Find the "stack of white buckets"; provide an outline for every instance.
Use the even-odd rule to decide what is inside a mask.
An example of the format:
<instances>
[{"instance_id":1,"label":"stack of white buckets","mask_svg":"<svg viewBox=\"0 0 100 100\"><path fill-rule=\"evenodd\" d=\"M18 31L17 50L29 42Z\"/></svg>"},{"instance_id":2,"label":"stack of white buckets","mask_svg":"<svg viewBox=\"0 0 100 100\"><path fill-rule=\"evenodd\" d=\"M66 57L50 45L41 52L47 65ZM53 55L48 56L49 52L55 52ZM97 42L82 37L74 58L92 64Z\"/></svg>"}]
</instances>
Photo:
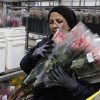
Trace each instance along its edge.
<instances>
[{"instance_id":1,"label":"stack of white buckets","mask_svg":"<svg viewBox=\"0 0 100 100\"><path fill-rule=\"evenodd\" d=\"M0 34L0 72L4 72L5 70L5 62L6 56L5 58L6 54L6 41L5 34L0 30L1 31Z\"/></svg>"},{"instance_id":2,"label":"stack of white buckets","mask_svg":"<svg viewBox=\"0 0 100 100\"><path fill-rule=\"evenodd\" d=\"M9 29L11 28L6 28L2 30L2 36L1 34L2 38L2 42L0 44L1 44L0 53L0 58L3 64L1 66L1 61L0 64L0 72L6 71L4 70L7 69L11 69L20 67L20 62L23 57L25 53L25 36L26 32L25 34L25 29L21 27L22 28L13 28Z\"/></svg>"}]
</instances>

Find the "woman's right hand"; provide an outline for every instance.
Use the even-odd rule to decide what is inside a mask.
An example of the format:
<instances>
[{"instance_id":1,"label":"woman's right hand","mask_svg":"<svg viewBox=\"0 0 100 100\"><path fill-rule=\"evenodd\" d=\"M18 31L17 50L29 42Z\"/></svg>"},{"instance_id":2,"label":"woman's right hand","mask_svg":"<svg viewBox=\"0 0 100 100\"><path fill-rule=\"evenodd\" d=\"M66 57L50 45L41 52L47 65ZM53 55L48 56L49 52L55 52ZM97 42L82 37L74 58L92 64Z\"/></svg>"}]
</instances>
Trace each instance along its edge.
<instances>
[{"instance_id":1,"label":"woman's right hand","mask_svg":"<svg viewBox=\"0 0 100 100\"><path fill-rule=\"evenodd\" d=\"M52 53L52 50L54 46L53 45L54 41L52 40L48 41L44 44L44 45L40 47L35 49L34 54L34 55L38 56L39 55L43 57L46 57L47 59L47 55Z\"/></svg>"}]
</instances>

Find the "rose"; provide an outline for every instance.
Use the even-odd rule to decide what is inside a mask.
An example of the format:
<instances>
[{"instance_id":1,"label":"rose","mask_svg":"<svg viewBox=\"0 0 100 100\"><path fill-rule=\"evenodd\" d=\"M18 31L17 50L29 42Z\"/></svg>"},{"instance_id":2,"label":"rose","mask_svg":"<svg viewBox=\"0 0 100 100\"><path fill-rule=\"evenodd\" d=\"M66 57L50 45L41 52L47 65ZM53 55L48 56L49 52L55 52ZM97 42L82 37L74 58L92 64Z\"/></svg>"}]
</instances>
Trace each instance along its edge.
<instances>
[{"instance_id":1,"label":"rose","mask_svg":"<svg viewBox=\"0 0 100 100\"><path fill-rule=\"evenodd\" d=\"M93 50L92 53L93 56L95 61L97 61L99 66L100 66L100 48Z\"/></svg>"},{"instance_id":2,"label":"rose","mask_svg":"<svg viewBox=\"0 0 100 100\"><path fill-rule=\"evenodd\" d=\"M71 48L72 46L73 50L85 51L89 46L89 43L88 43L86 38L81 38L77 40L72 44Z\"/></svg>"},{"instance_id":3,"label":"rose","mask_svg":"<svg viewBox=\"0 0 100 100\"><path fill-rule=\"evenodd\" d=\"M63 43L66 38L67 38L63 33L59 32L54 36L54 41L58 44L59 44Z\"/></svg>"}]
</instances>

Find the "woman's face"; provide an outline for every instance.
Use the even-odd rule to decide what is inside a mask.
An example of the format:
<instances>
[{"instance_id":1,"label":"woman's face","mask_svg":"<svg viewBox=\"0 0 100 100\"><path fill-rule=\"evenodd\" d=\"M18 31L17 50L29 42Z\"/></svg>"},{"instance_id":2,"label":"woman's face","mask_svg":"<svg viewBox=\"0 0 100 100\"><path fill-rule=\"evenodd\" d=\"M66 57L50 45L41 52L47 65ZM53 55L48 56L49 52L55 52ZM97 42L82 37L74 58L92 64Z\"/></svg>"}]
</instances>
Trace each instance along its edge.
<instances>
[{"instance_id":1,"label":"woman's face","mask_svg":"<svg viewBox=\"0 0 100 100\"><path fill-rule=\"evenodd\" d=\"M70 28L65 18L60 14L56 12L52 12L50 15L49 22L49 26L52 33L52 34L56 34L55 33L59 27L60 28L63 29L65 31L69 31Z\"/></svg>"}]
</instances>

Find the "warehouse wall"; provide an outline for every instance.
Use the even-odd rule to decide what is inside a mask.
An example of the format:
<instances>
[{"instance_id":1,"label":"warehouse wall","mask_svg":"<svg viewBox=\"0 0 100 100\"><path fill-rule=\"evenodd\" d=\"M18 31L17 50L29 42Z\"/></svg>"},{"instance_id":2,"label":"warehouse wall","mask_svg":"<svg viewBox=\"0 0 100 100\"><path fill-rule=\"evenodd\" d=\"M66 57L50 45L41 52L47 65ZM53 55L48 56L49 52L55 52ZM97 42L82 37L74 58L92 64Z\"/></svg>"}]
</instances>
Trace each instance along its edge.
<instances>
[{"instance_id":1,"label":"warehouse wall","mask_svg":"<svg viewBox=\"0 0 100 100\"><path fill-rule=\"evenodd\" d=\"M61 0L61 4L63 5L72 6L100 6L100 0ZM53 6L54 5L55 6L59 4L58 1L53 1L55 2L51 1L52 2L44 1L46 2L38 3L40 2L35 3L35 5L40 6L40 5L43 6ZM80 3L80 1L81 1L81 2ZM84 3L84 1L85 1L85 2ZM95 3L95 1L96 1L96 2Z\"/></svg>"},{"instance_id":2,"label":"warehouse wall","mask_svg":"<svg viewBox=\"0 0 100 100\"><path fill-rule=\"evenodd\" d=\"M54 6L58 5L58 1L44 1L42 2L30 2L30 5L35 6L33 5L38 6ZM25 5L25 1L24 3L21 4L24 5Z\"/></svg>"},{"instance_id":3,"label":"warehouse wall","mask_svg":"<svg viewBox=\"0 0 100 100\"><path fill-rule=\"evenodd\" d=\"M94 5L100 6L100 0L97 0L97 2L95 3L96 0L66 0L62 0L62 4L64 5L71 6L80 6L78 5L85 6L96 6ZM81 3L79 2L81 1ZM83 2L85 1L85 3ZM71 2L72 1L74 2Z\"/></svg>"},{"instance_id":4,"label":"warehouse wall","mask_svg":"<svg viewBox=\"0 0 100 100\"><path fill-rule=\"evenodd\" d=\"M100 6L100 0L61 0L61 4L63 5L72 6ZM54 0L54 2L52 1L47 2L49 1L37 2L35 2L35 6L53 6L54 5L55 6L59 4L58 1L59 0ZM34 5L34 3L32 2L29 3L32 5ZM22 4L25 5L25 2ZM80 3L80 1L81 1L81 2ZM85 1L85 2L84 3L84 1ZM95 3L95 1L96 1L96 2Z\"/></svg>"}]
</instances>

